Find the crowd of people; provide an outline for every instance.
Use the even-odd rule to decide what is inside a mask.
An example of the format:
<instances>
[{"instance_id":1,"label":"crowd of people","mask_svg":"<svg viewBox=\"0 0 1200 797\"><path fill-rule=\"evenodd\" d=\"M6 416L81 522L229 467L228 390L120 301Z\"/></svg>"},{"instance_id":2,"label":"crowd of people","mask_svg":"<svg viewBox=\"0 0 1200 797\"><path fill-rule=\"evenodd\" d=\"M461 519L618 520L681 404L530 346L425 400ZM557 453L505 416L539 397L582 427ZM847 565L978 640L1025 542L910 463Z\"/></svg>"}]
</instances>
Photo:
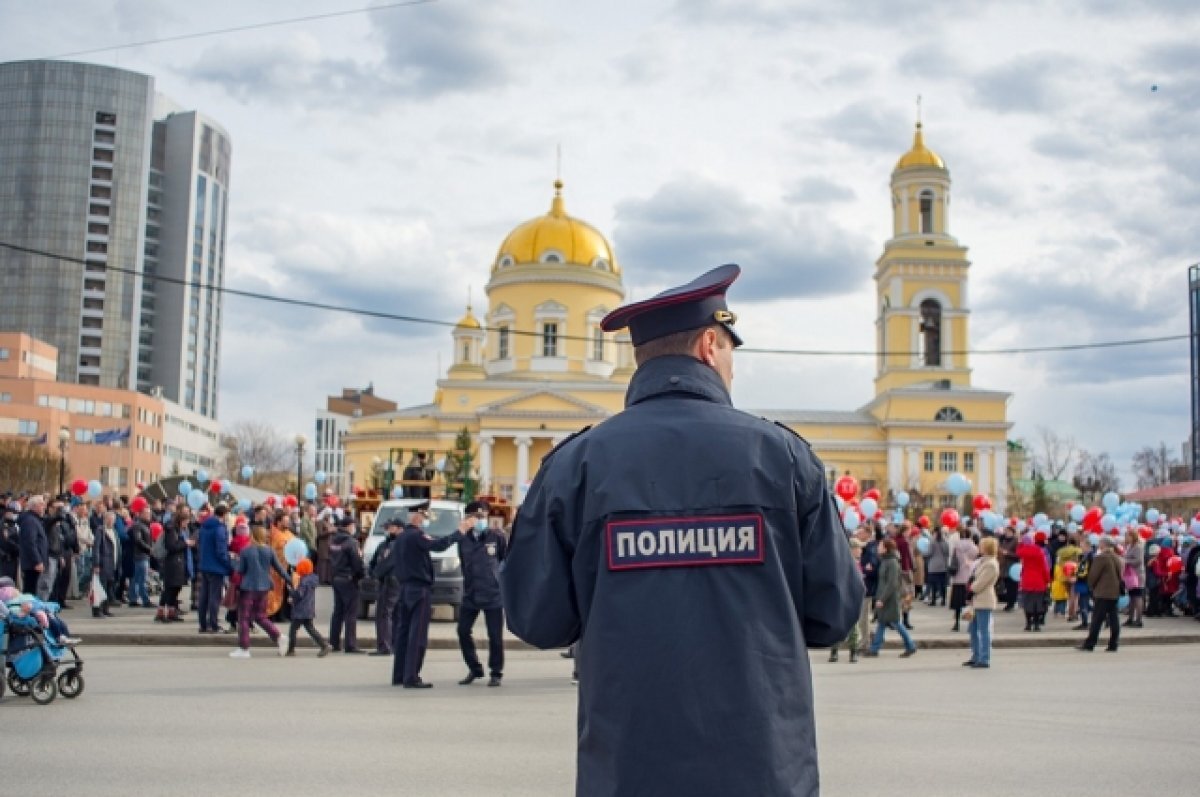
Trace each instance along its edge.
<instances>
[{"instance_id":1,"label":"crowd of people","mask_svg":"<svg viewBox=\"0 0 1200 797\"><path fill-rule=\"evenodd\" d=\"M488 686L499 686L504 672L503 619L498 570L507 548L505 532L490 526L486 503L469 502L457 532L436 539L425 533L431 511L428 501L405 509L387 522L387 536L368 563L362 557L365 530L360 534L353 515L330 503L288 501L249 507L241 514L218 500L195 509L182 496L173 501L63 495L55 497L36 495L8 496L0 536L0 576L16 596L21 590L34 601L34 609L57 620L59 610L72 608L69 601L87 600L94 618L111 617L113 607L155 608L154 622L182 622L194 612L200 634L237 634L232 658L249 658L251 630L256 626L276 644L280 656L294 656L298 632L303 629L316 645L319 658L336 651L348 654L367 653L358 644L359 585L365 577L377 581L375 655L395 656L393 684L410 688L429 688L419 675L428 641L434 574L430 553L458 544L465 585L457 632L468 675L459 683L466 686L485 675L471 633L479 614L484 613L488 635ZM327 637L317 629L317 587L330 585L334 599ZM186 587L191 601L185 611L182 598Z\"/></svg>"},{"instance_id":2,"label":"crowd of people","mask_svg":"<svg viewBox=\"0 0 1200 797\"><path fill-rule=\"evenodd\" d=\"M830 661L839 661L839 647L848 647L852 663L861 655L877 657L888 629L900 635L906 658L917 653L909 611L916 600L948 608L952 616L951 632L960 632L966 619L972 654L963 666L990 668L993 612L1023 612L1025 632L1038 633L1046 627L1047 617L1073 624L1070 629L1087 633L1078 649L1092 651L1106 625L1109 631L1107 651L1117 651L1121 627L1143 627L1143 616L1190 616L1200 622L1200 539L1176 525L1134 526L1113 533L1085 532L1058 522L1037 527L1015 520L991 530L971 519L960 529L943 526L927 529L916 523L868 521L856 529L850 543L867 591L857 625L842 645L831 648Z\"/></svg>"}]
</instances>

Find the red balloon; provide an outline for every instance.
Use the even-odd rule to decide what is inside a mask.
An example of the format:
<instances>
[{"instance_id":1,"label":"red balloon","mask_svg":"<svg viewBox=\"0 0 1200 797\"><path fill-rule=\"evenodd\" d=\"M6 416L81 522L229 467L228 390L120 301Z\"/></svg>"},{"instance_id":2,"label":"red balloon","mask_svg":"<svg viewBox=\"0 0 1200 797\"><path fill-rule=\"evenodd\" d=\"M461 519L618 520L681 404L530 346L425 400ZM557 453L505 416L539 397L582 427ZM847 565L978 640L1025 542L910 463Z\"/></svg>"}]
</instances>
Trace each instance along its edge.
<instances>
[{"instance_id":1,"label":"red balloon","mask_svg":"<svg viewBox=\"0 0 1200 797\"><path fill-rule=\"evenodd\" d=\"M974 496L973 503L974 510L981 512L992 508L992 504L989 497L984 494L978 494Z\"/></svg>"},{"instance_id":2,"label":"red balloon","mask_svg":"<svg viewBox=\"0 0 1200 797\"><path fill-rule=\"evenodd\" d=\"M336 508L339 504L339 500L338 496L334 495L329 495L325 497L325 502L328 507L332 508Z\"/></svg>"},{"instance_id":3,"label":"red balloon","mask_svg":"<svg viewBox=\"0 0 1200 797\"><path fill-rule=\"evenodd\" d=\"M291 508L296 507L298 502L295 496L289 494L284 497L283 502L286 507Z\"/></svg>"},{"instance_id":4,"label":"red balloon","mask_svg":"<svg viewBox=\"0 0 1200 797\"><path fill-rule=\"evenodd\" d=\"M209 492L213 493L215 495L220 494L223 488L220 480L213 479L210 483L208 487Z\"/></svg>"},{"instance_id":5,"label":"red balloon","mask_svg":"<svg viewBox=\"0 0 1200 797\"><path fill-rule=\"evenodd\" d=\"M942 526L952 529L956 529L960 522L960 517L958 511L952 508L946 508L941 514L940 521Z\"/></svg>"},{"instance_id":6,"label":"red balloon","mask_svg":"<svg viewBox=\"0 0 1200 797\"><path fill-rule=\"evenodd\" d=\"M857 495L860 486L854 477L847 474L838 479L835 485L835 493L845 501L849 501Z\"/></svg>"},{"instance_id":7,"label":"red balloon","mask_svg":"<svg viewBox=\"0 0 1200 797\"><path fill-rule=\"evenodd\" d=\"M1082 526L1084 530L1089 532L1099 530L1104 513L1103 509L1099 507L1091 507L1085 514L1082 522Z\"/></svg>"},{"instance_id":8,"label":"red balloon","mask_svg":"<svg viewBox=\"0 0 1200 797\"><path fill-rule=\"evenodd\" d=\"M878 503L882 500L880 491L876 488L872 488L866 491L863 498L869 498L874 500Z\"/></svg>"},{"instance_id":9,"label":"red balloon","mask_svg":"<svg viewBox=\"0 0 1200 797\"><path fill-rule=\"evenodd\" d=\"M882 510L877 510L874 516L874 519L878 521L882 519L883 518L883 514Z\"/></svg>"},{"instance_id":10,"label":"red balloon","mask_svg":"<svg viewBox=\"0 0 1200 797\"><path fill-rule=\"evenodd\" d=\"M270 495L265 499L264 503L268 506L274 507L276 503L277 499L274 495Z\"/></svg>"},{"instance_id":11,"label":"red balloon","mask_svg":"<svg viewBox=\"0 0 1200 797\"><path fill-rule=\"evenodd\" d=\"M1070 561L1063 563L1062 569L1063 575L1069 578L1076 574L1078 567L1077 563Z\"/></svg>"},{"instance_id":12,"label":"red balloon","mask_svg":"<svg viewBox=\"0 0 1200 797\"><path fill-rule=\"evenodd\" d=\"M1040 544L1044 543L1048 540L1047 534L1043 531L1037 531L1034 536L1035 543Z\"/></svg>"},{"instance_id":13,"label":"red balloon","mask_svg":"<svg viewBox=\"0 0 1200 797\"><path fill-rule=\"evenodd\" d=\"M150 531L152 539L156 540L160 537L163 532L163 528L161 524L162 523L154 522L150 524Z\"/></svg>"},{"instance_id":14,"label":"red balloon","mask_svg":"<svg viewBox=\"0 0 1200 797\"><path fill-rule=\"evenodd\" d=\"M1143 525L1138 528L1138 533L1140 537L1144 540L1150 540L1153 536L1153 530L1149 526Z\"/></svg>"},{"instance_id":15,"label":"red balloon","mask_svg":"<svg viewBox=\"0 0 1200 797\"><path fill-rule=\"evenodd\" d=\"M71 483L70 488L71 493L76 496L82 496L88 492L88 481L81 479L76 479Z\"/></svg>"},{"instance_id":16,"label":"red balloon","mask_svg":"<svg viewBox=\"0 0 1200 797\"><path fill-rule=\"evenodd\" d=\"M921 528L926 529L930 528L931 522L928 516L922 515L918 520L918 524Z\"/></svg>"},{"instance_id":17,"label":"red balloon","mask_svg":"<svg viewBox=\"0 0 1200 797\"><path fill-rule=\"evenodd\" d=\"M138 514L148 507L148 503L146 499L140 495L131 500L129 508L133 514Z\"/></svg>"},{"instance_id":18,"label":"red balloon","mask_svg":"<svg viewBox=\"0 0 1200 797\"><path fill-rule=\"evenodd\" d=\"M1167 562L1167 572L1170 574L1178 574L1182 572L1184 564L1182 558L1176 555L1169 558Z\"/></svg>"}]
</instances>

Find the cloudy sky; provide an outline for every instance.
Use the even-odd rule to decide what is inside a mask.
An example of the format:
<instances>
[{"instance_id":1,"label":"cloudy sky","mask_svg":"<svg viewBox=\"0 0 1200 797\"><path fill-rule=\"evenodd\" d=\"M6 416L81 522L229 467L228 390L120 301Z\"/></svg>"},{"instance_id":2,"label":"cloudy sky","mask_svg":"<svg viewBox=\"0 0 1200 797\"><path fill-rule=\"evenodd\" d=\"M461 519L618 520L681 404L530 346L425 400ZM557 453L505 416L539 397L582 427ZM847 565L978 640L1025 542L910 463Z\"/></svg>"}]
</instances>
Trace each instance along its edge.
<instances>
[{"instance_id":1,"label":"cloudy sky","mask_svg":"<svg viewBox=\"0 0 1200 797\"><path fill-rule=\"evenodd\" d=\"M954 180L953 234L971 250L972 345L979 349L1186 334L1186 266L1200 260L1200 7L1191 0L1078 0L1074 2L862 0L842 3L765 0L610 0L599 2L440 0L414 6L75 57L155 75L159 91L222 122L234 141L227 285L235 288L454 321L472 290L478 304L496 248L511 227L548 209L560 144L567 210L611 236L632 298L640 298L721 262L740 261L746 272L730 296L752 347L857 350L874 347L873 264L891 230L887 187L891 169L911 142L916 95L922 95L928 144L945 158ZM428 402L451 347L447 330L233 300L227 303L221 378L222 421L267 417L286 431L308 430L325 394L373 381L381 394L407 405ZM1012 390L1013 436L1034 438L1041 425L1072 435L1087 449L1109 452L1123 470L1136 447L1161 440L1176 448L1189 432L1187 340L1139 347L1050 354L973 357L975 385ZM154 0L69 0L52 4L0 0L0 52L12 61L360 7L361 0L165 3ZM871 398L874 359L746 354L738 362L734 401L743 407L850 409Z\"/></svg>"}]
</instances>

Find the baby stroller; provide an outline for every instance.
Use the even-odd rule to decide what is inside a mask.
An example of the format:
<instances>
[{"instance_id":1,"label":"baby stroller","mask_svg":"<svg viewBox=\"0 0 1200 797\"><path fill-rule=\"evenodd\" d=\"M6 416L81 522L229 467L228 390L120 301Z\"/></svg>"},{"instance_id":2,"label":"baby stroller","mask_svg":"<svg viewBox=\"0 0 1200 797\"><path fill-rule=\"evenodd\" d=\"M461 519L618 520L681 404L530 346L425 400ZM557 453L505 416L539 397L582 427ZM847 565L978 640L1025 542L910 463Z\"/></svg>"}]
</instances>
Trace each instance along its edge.
<instances>
[{"instance_id":1,"label":"baby stroller","mask_svg":"<svg viewBox=\"0 0 1200 797\"><path fill-rule=\"evenodd\" d=\"M73 699L84 691L84 679L82 673L83 663L72 645L61 644L48 632L43 630L33 617L20 618L11 616L0 621L0 644L5 652L5 677L0 682L0 697L6 685L17 696L29 696L40 705L50 704L60 692L65 698ZM72 659L66 658L68 652Z\"/></svg>"}]
</instances>

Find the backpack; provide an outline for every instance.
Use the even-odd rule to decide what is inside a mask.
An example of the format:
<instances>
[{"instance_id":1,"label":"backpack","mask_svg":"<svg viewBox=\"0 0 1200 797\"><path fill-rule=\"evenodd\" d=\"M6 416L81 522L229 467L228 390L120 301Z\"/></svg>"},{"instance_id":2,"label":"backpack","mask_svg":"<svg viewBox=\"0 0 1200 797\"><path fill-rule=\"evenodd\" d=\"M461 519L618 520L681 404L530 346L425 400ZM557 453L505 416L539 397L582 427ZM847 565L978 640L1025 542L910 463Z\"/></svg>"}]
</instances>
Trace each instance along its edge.
<instances>
[{"instance_id":1,"label":"backpack","mask_svg":"<svg viewBox=\"0 0 1200 797\"><path fill-rule=\"evenodd\" d=\"M163 563L167 555L167 550L165 544L165 529L154 542L150 554L152 559L160 564Z\"/></svg>"}]
</instances>

